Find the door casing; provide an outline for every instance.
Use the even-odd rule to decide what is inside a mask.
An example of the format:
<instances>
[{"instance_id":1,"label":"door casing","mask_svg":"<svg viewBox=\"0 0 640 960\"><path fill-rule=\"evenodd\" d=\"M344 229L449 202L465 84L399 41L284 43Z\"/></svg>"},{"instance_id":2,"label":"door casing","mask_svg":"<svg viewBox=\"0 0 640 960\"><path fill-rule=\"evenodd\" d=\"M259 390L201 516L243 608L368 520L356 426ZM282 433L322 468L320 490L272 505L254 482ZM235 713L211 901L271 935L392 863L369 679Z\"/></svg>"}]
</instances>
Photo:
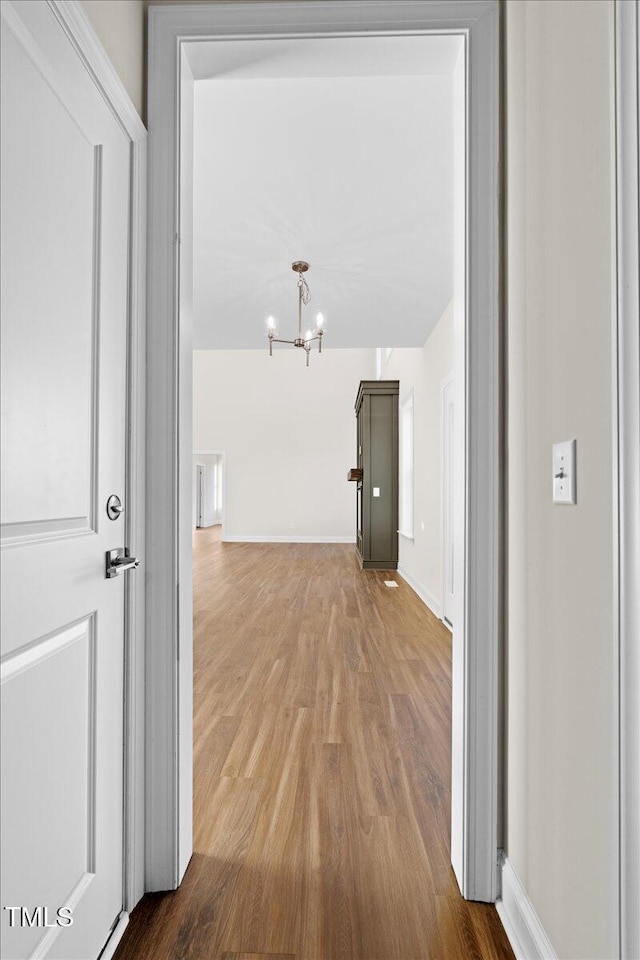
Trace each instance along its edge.
<instances>
[{"instance_id":1,"label":"door casing","mask_svg":"<svg viewBox=\"0 0 640 960\"><path fill-rule=\"evenodd\" d=\"M453 620L446 614L453 614L452 601L448 599L448 588L449 580L447 571L452 560L451 554L455 552L453 520L449 515L453 507L454 494L453 487L454 482L452 456L452 445L454 441L454 431L452 425L448 421L448 406L447 401L450 395L455 417L454 383L454 376L452 372L442 381L441 392L442 450L442 506L443 528L443 562L442 617L446 625L453 630Z\"/></svg>"},{"instance_id":2,"label":"door casing","mask_svg":"<svg viewBox=\"0 0 640 960\"><path fill-rule=\"evenodd\" d=\"M640 719L640 495L640 251L640 93L638 81L640 70L640 3L636 0L616 0L613 10L614 75L612 79L614 131L613 140L614 189L612 200L614 248L612 258L613 269L612 340L613 425L614 581L615 644L617 665L615 697L618 735L617 753L619 832L618 884L620 957L627 960L640 956Z\"/></svg>"},{"instance_id":3,"label":"door casing","mask_svg":"<svg viewBox=\"0 0 640 960\"><path fill-rule=\"evenodd\" d=\"M195 464L196 480L196 522L195 526L198 528L204 526L204 509L203 505L204 499L204 490L205 468L203 464Z\"/></svg>"},{"instance_id":4,"label":"door casing","mask_svg":"<svg viewBox=\"0 0 640 960\"><path fill-rule=\"evenodd\" d=\"M466 327L464 336L466 389L463 408L467 426L465 448L465 545L462 640L454 665L454 719L462 745L453 780L454 867L464 897L492 902L497 898L499 746L498 720L500 599L500 398L499 283L500 278L499 155L499 4L494 0L318 0L312 3L261 2L152 7L149 12L149 105L150 143L149 268L148 303L155 336L149 341L147 379L148 440L147 503L155 522L147 528L148 585L147 625L154 642L147 650L147 795L153 798L147 809L147 886L150 891L177 888L191 855L191 683L192 631L185 613L192 593L191 569L185 546L190 540L191 515L188 505L191 471L191 330L179 307L189 295L187 276L181 277L181 248L192 240L181 228L181 206L189 190L190 171L184 169L181 137L192 125L192 80L182 48L190 40L456 33L464 37L467 69L466 126Z\"/></svg>"}]
</instances>

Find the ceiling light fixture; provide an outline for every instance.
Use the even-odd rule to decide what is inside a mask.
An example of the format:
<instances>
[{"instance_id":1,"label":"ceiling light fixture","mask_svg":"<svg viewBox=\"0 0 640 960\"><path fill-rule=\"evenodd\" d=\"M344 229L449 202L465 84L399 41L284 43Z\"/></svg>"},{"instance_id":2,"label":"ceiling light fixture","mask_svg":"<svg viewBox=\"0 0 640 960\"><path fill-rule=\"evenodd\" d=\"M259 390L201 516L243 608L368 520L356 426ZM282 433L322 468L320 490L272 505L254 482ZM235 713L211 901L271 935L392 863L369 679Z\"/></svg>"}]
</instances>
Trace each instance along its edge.
<instances>
[{"instance_id":1,"label":"ceiling light fixture","mask_svg":"<svg viewBox=\"0 0 640 960\"><path fill-rule=\"evenodd\" d=\"M309 264L305 261L300 260L292 263L292 270L298 273L298 336L292 340L281 339L277 337L277 321L272 315L267 318L267 334L269 341L269 355L273 356L273 343L281 343L304 349L306 356L306 366L309 366L309 356L311 349L311 345L314 341L318 340L318 352L321 353L325 319L320 311L316 316L316 325L313 331L308 329L305 336L302 335L302 307L310 302L311 298L309 287L303 275L309 268Z\"/></svg>"}]
</instances>

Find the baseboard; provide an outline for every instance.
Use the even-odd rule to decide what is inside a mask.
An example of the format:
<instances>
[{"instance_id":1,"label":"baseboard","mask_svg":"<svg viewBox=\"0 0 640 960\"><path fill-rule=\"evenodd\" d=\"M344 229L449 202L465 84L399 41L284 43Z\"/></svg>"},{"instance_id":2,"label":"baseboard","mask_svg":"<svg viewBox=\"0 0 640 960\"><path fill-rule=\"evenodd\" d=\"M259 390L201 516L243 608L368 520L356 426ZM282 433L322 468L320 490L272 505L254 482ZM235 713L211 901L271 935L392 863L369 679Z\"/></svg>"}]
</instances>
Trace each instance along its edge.
<instances>
[{"instance_id":1,"label":"baseboard","mask_svg":"<svg viewBox=\"0 0 640 960\"><path fill-rule=\"evenodd\" d=\"M348 544L355 544L355 537L351 536L325 536L315 535L309 536L293 534L289 536L251 535L242 535L226 534L222 539L226 542L263 543L325 543Z\"/></svg>"},{"instance_id":2,"label":"baseboard","mask_svg":"<svg viewBox=\"0 0 640 960\"><path fill-rule=\"evenodd\" d=\"M374 570L397 571L397 561L389 561L365 560L361 558L358 551L358 556L360 559L361 566L363 570Z\"/></svg>"},{"instance_id":3,"label":"baseboard","mask_svg":"<svg viewBox=\"0 0 640 960\"><path fill-rule=\"evenodd\" d=\"M412 577L399 565L397 571L402 578L414 591L436 617L441 621L443 617L441 605L433 598L427 590Z\"/></svg>"},{"instance_id":4,"label":"baseboard","mask_svg":"<svg viewBox=\"0 0 640 960\"><path fill-rule=\"evenodd\" d=\"M508 858L502 857L500 866L501 872L501 897L495 905L517 960L557 960L557 956L528 896Z\"/></svg>"}]
</instances>

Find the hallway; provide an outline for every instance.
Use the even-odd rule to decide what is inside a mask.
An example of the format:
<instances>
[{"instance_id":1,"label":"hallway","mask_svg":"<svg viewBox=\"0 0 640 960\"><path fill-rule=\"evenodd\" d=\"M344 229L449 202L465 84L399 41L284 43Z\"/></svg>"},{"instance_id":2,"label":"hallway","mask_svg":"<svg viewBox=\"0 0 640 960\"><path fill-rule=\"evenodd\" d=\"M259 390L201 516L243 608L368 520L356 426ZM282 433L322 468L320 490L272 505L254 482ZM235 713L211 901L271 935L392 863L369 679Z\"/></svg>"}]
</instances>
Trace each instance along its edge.
<instances>
[{"instance_id":1,"label":"hallway","mask_svg":"<svg viewBox=\"0 0 640 960\"><path fill-rule=\"evenodd\" d=\"M420 960L424 958L508 958L513 956L494 907L461 900L449 862L450 700L450 634L395 573L361 572L351 545L220 543L219 526L194 533L194 714L194 855L181 888L176 893L147 895L136 909L116 955L119 960L334 960ZM397 590L385 587L384 577L399 581Z\"/></svg>"}]
</instances>

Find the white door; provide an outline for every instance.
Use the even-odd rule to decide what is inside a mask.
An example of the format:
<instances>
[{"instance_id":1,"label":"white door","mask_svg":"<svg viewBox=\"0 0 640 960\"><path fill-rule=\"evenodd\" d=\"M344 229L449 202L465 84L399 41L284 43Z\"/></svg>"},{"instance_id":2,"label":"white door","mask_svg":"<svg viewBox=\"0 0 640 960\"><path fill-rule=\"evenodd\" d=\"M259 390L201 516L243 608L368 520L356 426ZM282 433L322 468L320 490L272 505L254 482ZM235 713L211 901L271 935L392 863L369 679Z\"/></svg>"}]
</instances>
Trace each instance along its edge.
<instances>
[{"instance_id":1,"label":"white door","mask_svg":"<svg viewBox=\"0 0 640 960\"><path fill-rule=\"evenodd\" d=\"M127 286L130 150L128 141L48 3L32 0L2 4L2 529L2 906L2 940L4 957L94 958L98 955L123 907L123 654L126 580L132 573L106 579L105 553L124 546L124 518L108 519L105 507L111 493L124 500L128 297Z\"/></svg>"},{"instance_id":2,"label":"white door","mask_svg":"<svg viewBox=\"0 0 640 960\"><path fill-rule=\"evenodd\" d=\"M443 563L444 580L443 585L443 617L452 628L454 624L454 470L454 380L449 380L444 384L442 393L443 421L443 469L442 473L443 491Z\"/></svg>"}]
</instances>

